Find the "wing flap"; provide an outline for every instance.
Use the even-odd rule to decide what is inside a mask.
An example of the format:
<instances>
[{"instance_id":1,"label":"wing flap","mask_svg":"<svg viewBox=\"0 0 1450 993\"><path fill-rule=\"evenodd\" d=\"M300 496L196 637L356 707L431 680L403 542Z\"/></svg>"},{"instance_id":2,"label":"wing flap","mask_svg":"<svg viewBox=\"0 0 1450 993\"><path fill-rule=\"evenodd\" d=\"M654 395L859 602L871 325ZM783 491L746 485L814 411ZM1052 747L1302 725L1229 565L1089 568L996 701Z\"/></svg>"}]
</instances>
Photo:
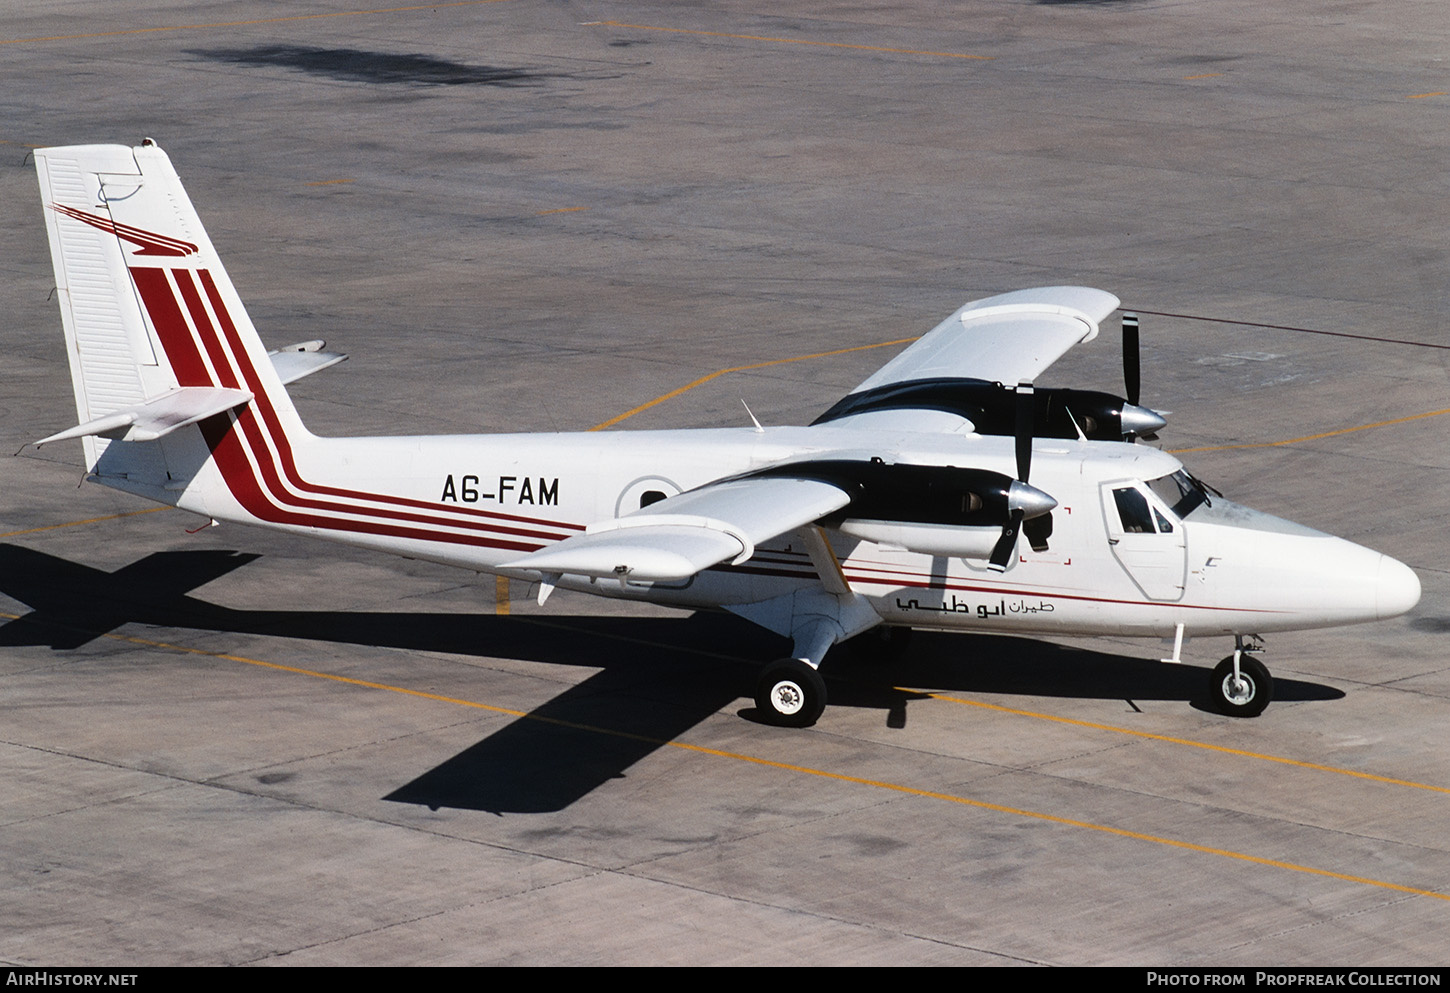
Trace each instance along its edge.
<instances>
[{"instance_id":1,"label":"wing flap","mask_svg":"<svg viewBox=\"0 0 1450 993\"><path fill-rule=\"evenodd\" d=\"M505 564L504 568L533 570L545 574L568 574L604 578L613 577L643 582L681 581L719 562L738 557L744 550L743 543L727 532L694 525L657 524L647 527L638 527L577 535L518 560Z\"/></svg>"},{"instance_id":2,"label":"wing flap","mask_svg":"<svg viewBox=\"0 0 1450 993\"><path fill-rule=\"evenodd\" d=\"M845 507L851 498L843 489L821 480L774 476L726 480L683 493L620 518L590 526L586 533L569 538L500 567L558 575L567 574L645 582L680 581L721 562L741 563L753 556L756 545Z\"/></svg>"}]
</instances>

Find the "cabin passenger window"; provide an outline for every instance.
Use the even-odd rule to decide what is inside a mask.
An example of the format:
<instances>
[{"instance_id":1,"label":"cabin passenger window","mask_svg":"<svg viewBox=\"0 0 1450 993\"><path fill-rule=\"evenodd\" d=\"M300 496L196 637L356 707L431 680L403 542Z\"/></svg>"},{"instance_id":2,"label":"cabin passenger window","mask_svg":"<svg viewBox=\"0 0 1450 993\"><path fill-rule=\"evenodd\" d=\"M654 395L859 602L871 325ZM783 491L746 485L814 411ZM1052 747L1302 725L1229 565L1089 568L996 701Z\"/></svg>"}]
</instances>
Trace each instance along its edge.
<instances>
[{"instance_id":1,"label":"cabin passenger window","mask_svg":"<svg viewBox=\"0 0 1450 993\"><path fill-rule=\"evenodd\" d=\"M1113 490L1114 497L1124 533L1155 533L1152 514L1145 496L1134 487L1127 487Z\"/></svg>"}]
</instances>

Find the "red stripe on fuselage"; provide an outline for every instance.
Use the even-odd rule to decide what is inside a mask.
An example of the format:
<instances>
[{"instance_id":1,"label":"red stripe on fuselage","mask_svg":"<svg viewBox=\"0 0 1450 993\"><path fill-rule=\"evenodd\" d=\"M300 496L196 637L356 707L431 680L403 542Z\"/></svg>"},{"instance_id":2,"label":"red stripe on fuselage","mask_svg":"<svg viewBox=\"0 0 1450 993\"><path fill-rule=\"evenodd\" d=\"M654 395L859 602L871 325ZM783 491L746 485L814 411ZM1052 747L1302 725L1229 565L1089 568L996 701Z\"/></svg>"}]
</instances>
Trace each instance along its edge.
<instances>
[{"instance_id":1,"label":"red stripe on fuselage","mask_svg":"<svg viewBox=\"0 0 1450 993\"><path fill-rule=\"evenodd\" d=\"M256 395L262 421L271 437L280 466L288 482L298 489L312 494L370 501L423 510L435 516L439 511L437 505L423 501L378 493L372 493L312 483L304 479L296 465L290 441L262 377L258 372L208 270L199 270L197 274L207 295L245 386ZM449 508L447 512L467 516L582 532L583 526L478 510L471 508ZM562 536L493 525L494 529L505 533L556 540ZM198 319L197 325L205 337L207 333ZM426 520L437 522L438 518L429 516ZM410 514L406 519L423 519Z\"/></svg>"},{"instance_id":2,"label":"red stripe on fuselage","mask_svg":"<svg viewBox=\"0 0 1450 993\"><path fill-rule=\"evenodd\" d=\"M229 415L219 415L201 422L202 432L234 497L252 515L262 520L323 530L360 533L430 542L524 551L534 551L541 547L539 543L510 541L483 535L460 535L364 521L343 520L298 513L279 507L262 491L250 469L240 438Z\"/></svg>"},{"instance_id":3,"label":"red stripe on fuselage","mask_svg":"<svg viewBox=\"0 0 1450 993\"><path fill-rule=\"evenodd\" d=\"M222 414L201 423L203 434L231 493L250 514L262 520L321 529L377 534L414 540L532 551L563 536L491 523L494 515L476 514L486 519L473 522L300 498L288 492L276 472L268 436L248 405L234 418ZM243 367L251 376L243 387L200 297L189 269L171 269L177 290L170 287L166 270L136 267L130 270L180 385L250 388L269 416L275 437L287 439L249 360ZM283 507L283 501L312 510L391 519L416 524L501 533L543 541L518 541L482 534L465 535L298 513ZM425 503L348 490L332 490L346 497L384 502L392 500L434 510ZM230 325L208 272L200 272L221 320ZM197 330L195 337L175 297L178 290ZM197 345L199 337L216 373L209 369ZM255 469L246 453L249 447L257 456ZM245 360L234 326L233 343ZM296 478L289 451L287 463ZM578 530L574 525L552 526ZM509 515L508 520L529 521Z\"/></svg>"}]
</instances>

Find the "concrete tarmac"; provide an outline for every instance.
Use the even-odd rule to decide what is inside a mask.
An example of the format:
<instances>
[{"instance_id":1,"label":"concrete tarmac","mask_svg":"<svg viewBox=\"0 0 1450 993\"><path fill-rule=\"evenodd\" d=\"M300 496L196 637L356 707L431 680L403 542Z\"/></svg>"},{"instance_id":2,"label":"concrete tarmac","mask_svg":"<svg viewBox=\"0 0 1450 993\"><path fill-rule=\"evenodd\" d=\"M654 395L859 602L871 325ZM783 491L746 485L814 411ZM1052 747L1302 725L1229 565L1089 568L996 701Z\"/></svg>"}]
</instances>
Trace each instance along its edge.
<instances>
[{"instance_id":1,"label":"concrete tarmac","mask_svg":"<svg viewBox=\"0 0 1450 993\"><path fill-rule=\"evenodd\" d=\"M1450 722L1446 232L1450 73L1440 4L1119 2L797 3L499 2L398 5L16 0L0 16L0 330L5 444L0 490L0 960L7 964L1444 965L1450 912ZM217 527L81 482L80 445L24 446L76 422L30 147L149 137L168 150L269 346L322 337L352 359L293 387L303 417L317 434L574 430L604 423L713 372L741 367L617 422L613 430L749 423L806 423L895 353L876 344L922 333L967 299L1038 284L1100 285L1145 314L1144 402L1173 412L1162 443L1233 499L1383 550L1417 569L1425 596L1407 618L1268 639L1278 698L1260 719L1234 721L1205 707L1206 672L1232 645L1194 640L1174 668L1157 642L919 636L897 664L843 655L825 665L832 704L813 730L770 729L747 718L756 670L783 646L742 621L558 594L543 608L492 578L238 527ZM1116 337L1110 331L1054 366L1042 384L1121 390Z\"/></svg>"}]
</instances>

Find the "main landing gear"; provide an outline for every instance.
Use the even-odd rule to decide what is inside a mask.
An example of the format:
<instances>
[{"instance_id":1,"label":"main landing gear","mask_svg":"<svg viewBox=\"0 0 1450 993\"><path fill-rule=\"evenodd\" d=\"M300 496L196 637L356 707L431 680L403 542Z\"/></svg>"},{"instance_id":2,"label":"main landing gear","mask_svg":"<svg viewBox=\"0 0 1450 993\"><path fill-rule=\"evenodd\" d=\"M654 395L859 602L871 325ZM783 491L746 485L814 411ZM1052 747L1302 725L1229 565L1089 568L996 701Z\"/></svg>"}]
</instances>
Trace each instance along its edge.
<instances>
[{"instance_id":1,"label":"main landing gear","mask_svg":"<svg viewBox=\"0 0 1450 993\"><path fill-rule=\"evenodd\" d=\"M1255 640L1250 645L1243 636L1237 636L1234 654L1223 659L1213 670L1210 686L1211 696L1219 711L1229 716L1249 718L1260 715L1271 701L1273 693L1273 681L1267 668L1257 657L1248 653L1262 651L1262 645Z\"/></svg>"},{"instance_id":2,"label":"main landing gear","mask_svg":"<svg viewBox=\"0 0 1450 993\"><path fill-rule=\"evenodd\" d=\"M827 701L825 684L817 669L806 662L795 658L784 658L768 664L763 671L756 686L755 701L760 716L767 723L783 727L802 728L812 726L823 713Z\"/></svg>"},{"instance_id":3,"label":"main landing gear","mask_svg":"<svg viewBox=\"0 0 1450 993\"><path fill-rule=\"evenodd\" d=\"M759 719L775 726L801 728L812 726L821 716L827 703L827 690L818 669L807 660L796 658L783 658L770 663L762 671L755 688L755 702ZM905 627L889 627L882 625L851 638L847 646L855 651L859 657L882 661L896 661L904 654L911 639L912 629Z\"/></svg>"},{"instance_id":4,"label":"main landing gear","mask_svg":"<svg viewBox=\"0 0 1450 993\"><path fill-rule=\"evenodd\" d=\"M834 570L835 580L818 588L800 590L759 603L732 606L727 609L792 640L791 656L771 663L764 668L755 687L756 719L780 727L803 728L813 725L825 710L827 695L824 681L817 670L831 648L881 624L881 618L867 599L850 591L818 529L808 529L807 538L814 534L819 541L806 541L820 569L823 562Z\"/></svg>"}]
</instances>

